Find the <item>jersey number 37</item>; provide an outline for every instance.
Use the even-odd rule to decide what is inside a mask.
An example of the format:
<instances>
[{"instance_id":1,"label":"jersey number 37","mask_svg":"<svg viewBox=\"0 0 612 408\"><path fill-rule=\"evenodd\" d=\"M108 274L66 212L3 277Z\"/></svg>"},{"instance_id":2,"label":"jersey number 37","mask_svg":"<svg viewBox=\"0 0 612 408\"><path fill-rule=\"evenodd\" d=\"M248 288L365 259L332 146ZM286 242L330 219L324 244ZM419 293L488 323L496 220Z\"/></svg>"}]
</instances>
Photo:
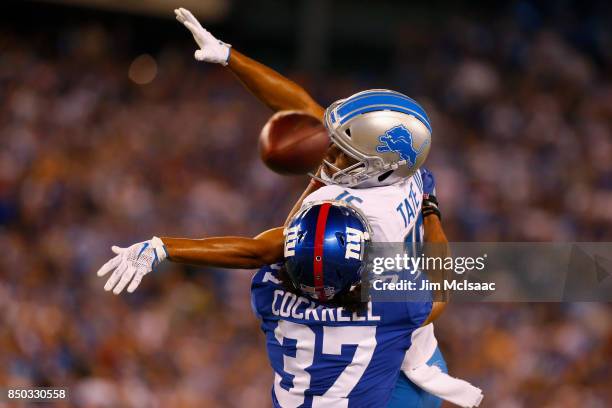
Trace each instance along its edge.
<instances>
[{"instance_id":1,"label":"jersey number 37","mask_svg":"<svg viewBox=\"0 0 612 408\"><path fill-rule=\"evenodd\" d=\"M352 361L343 370L332 385L321 395L314 395L312 403L312 408L348 408L348 395L358 383L369 364L376 347L376 326L323 326L322 355L316 357L325 358L330 358L326 355L341 355L342 345L357 345ZM281 406L289 408L298 407L304 403L304 392L310 388L310 374L306 369L310 368L315 361L315 332L305 325L280 319L274 333L277 340L282 347L284 339L294 340L296 349L295 357L283 355L283 371L293 377L292 386L288 390L281 386L282 376L277 373L275 375L274 388L275 394Z\"/></svg>"}]
</instances>

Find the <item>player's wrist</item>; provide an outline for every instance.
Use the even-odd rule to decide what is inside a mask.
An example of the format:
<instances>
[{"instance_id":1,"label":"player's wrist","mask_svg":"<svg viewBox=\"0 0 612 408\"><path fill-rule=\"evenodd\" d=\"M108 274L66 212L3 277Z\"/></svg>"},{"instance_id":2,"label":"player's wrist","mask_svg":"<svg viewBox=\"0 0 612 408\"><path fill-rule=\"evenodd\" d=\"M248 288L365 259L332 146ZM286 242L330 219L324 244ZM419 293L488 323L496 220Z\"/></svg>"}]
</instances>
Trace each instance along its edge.
<instances>
[{"instance_id":1,"label":"player's wrist","mask_svg":"<svg viewBox=\"0 0 612 408\"><path fill-rule=\"evenodd\" d=\"M169 258L168 250L167 249L164 243L161 238L155 236L150 240L151 244L151 245L157 256L160 263Z\"/></svg>"},{"instance_id":2,"label":"player's wrist","mask_svg":"<svg viewBox=\"0 0 612 408\"><path fill-rule=\"evenodd\" d=\"M221 59L219 63L223 66L228 66L231 55L231 51L232 45L224 42L220 40L218 40L219 44L222 46Z\"/></svg>"},{"instance_id":3,"label":"player's wrist","mask_svg":"<svg viewBox=\"0 0 612 408\"><path fill-rule=\"evenodd\" d=\"M431 216L437 216L441 221L441 213L438 206L438 200L434 195L430 194L424 194L423 198L422 209L422 214L424 218Z\"/></svg>"}]
</instances>

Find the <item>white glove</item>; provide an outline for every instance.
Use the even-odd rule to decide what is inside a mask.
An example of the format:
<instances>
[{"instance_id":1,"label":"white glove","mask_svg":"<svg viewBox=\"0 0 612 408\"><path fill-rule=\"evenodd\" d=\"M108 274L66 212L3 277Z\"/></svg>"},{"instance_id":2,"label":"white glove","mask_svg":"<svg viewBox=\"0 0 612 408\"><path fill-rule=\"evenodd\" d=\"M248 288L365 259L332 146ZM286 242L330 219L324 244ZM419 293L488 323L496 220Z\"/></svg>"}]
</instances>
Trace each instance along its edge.
<instances>
[{"instance_id":1,"label":"white glove","mask_svg":"<svg viewBox=\"0 0 612 408\"><path fill-rule=\"evenodd\" d=\"M106 275L109 271L114 271L106 283L104 288L107 292L114 288L113 293L118 294L130 283L127 290L130 294L138 287L144 275L152 271L169 256L162 240L157 237L151 238L153 239L135 244L127 248L121 248L114 245L111 249L117 255L106 263L98 270L97 275L102 276Z\"/></svg>"},{"instance_id":2,"label":"white glove","mask_svg":"<svg viewBox=\"0 0 612 408\"><path fill-rule=\"evenodd\" d=\"M184 8L174 9L177 20L183 24L189 29L200 49L195 52L194 56L196 60L227 65L229 58L231 45L216 39L212 34L202 27L198 20L193 15L190 11Z\"/></svg>"}]
</instances>

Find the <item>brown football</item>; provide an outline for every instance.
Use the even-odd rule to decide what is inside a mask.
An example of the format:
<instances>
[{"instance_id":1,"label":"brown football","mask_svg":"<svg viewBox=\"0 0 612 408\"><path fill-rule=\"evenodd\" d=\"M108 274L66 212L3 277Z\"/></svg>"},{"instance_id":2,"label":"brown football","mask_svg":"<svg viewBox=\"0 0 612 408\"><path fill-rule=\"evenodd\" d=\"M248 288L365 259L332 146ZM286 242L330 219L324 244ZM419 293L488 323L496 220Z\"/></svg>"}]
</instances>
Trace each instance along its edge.
<instances>
[{"instance_id":1,"label":"brown football","mask_svg":"<svg viewBox=\"0 0 612 408\"><path fill-rule=\"evenodd\" d=\"M264 163L272 170L280 174L304 174L316 169L321 162L329 145L329 137L326 129L318 119L304 112L298 111L279 111L270 118L261 131L259 141L260 156Z\"/></svg>"}]
</instances>

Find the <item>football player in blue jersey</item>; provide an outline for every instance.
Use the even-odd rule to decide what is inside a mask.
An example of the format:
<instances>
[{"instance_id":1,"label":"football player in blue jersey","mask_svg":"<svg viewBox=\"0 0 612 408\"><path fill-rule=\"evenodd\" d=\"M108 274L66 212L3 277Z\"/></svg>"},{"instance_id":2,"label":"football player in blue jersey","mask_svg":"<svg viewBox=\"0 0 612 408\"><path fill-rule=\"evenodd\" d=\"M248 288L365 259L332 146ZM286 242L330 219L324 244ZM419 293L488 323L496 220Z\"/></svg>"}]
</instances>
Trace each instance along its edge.
<instances>
[{"instance_id":1,"label":"football player in blue jersey","mask_svg":"<svg viewBox=\"0 0 612 408\"><path fill-rule=\"evenodd\" d=\"M289 279L282 279L283 270L276 266L267 267L257 274L265 284L267 275L269 281L278 284L291 282L294 289L317 300L334 300L341 303L319 317L319 321L344 321L345 317L335 307L341 307L350 312L359 312L359 302L354 295L360 291L346 292L347 285L356 283L350 274L335 274L349 277L340 284L317 285L315 280L307 281L302 278L315 276L299 266L304 265L324 278L334 274L325 274L325 267L321 262L326 251L322 249L319 255L312 253L313 260L294 250L305 236L294 223L289 223L286 230L287 241L286 245L282 227L269 230L253 238L233 237L215 237L200 239L170 238L154 238L125 248L113 247L116 256L105 264L98 272L99 277L113 271L104 288L118 294L127 287L128 292L133 292L146 274L151 273L163 260L201 265L231 268L254 268L274 264L287 258L287 268ZM411 345L403 357L402 375L389 374L395 385L387 407L431 407L440 405L440 396L452 401L479 401L480 391L466 383L443 375L445 366L434 339L432 351L427 336L433 336L430 323L443 309L444 303L434 302L429 318L422 327L415 327L408 331L401 331L407 336L403 344ZM361 258L362 240L371 239L378 233L365 220L339 235L331 234L340 245L355 249L352 253L359 254L356 258L349 256L343 261L351 268L350 260ZM439 211L432 196L422 195L421 208L426 241L445 243L446 239L439 223ZM402 190L433 192L433 178L426 172L419 172L419 183L411 176L409 186L399 190L395 184L381 189L390 191L380 197L389 198L397 192L399 197ZM323 194L334 190L338 186L326 186L301 200L304 204L295 219L301 219ZM407 380L417 375L424 380L423 385L429 392L425 391ZM349 194L360 194L365 200L355 196L354 204L369 203L368 196L350 189ZM390 302L385 308L396 308L399 313L406 308ZM342 381L354 380L354 370L349 370ZM337 270L343 270L340 260L332 258ZM319 312L305 311L304 316L319 316ZM367 211L378 211L380 206L366 206ZM379 225L378 231L383 231L380 220L375 219L375 225ZM407 214L402 214L397 220L412 218ZM299 326L282 324L299 331ZM413 219L408 230L413 231L415 225ZM461 406L473 406L478 405L470 402ZM446 383L441 389L437 383ZM324 387L317 382L319 391ZM280 406L292 406L290 402ZM298 301L287 298L286 302ZM279 395L284 395L282 390L278 390ZM273 297L271 307L276 304ZM254 285L254 291L261 287Z\"/></svg>"},{"instance_id":2,"label":"football player in blue jersey","mask_svg":"<svg viewBox=\"0 0 612 408\"><path fill-rule=\"evenodd\" d=\"M386 407L391 397L413 332L433 319L431 300L396 303L369 301L362 294L361 284L366 244L371 240L372 230L364 216L355 208L343 202L325 201L306 204L290 221L286 230L284 263L261 269L253 278L252 291L252 303L266 337L268 355L275 374L272 396L275 407Z\"/></svg>"},{"instance_id":3,"label":"football player in blue jersey","mask_svg":"<svg viewBox=\"0 0 612 408\"><path fill-rule=\"evenodd\" d=\"M339 229L338 222L329 223L336 226L335 234L320 228L308 236L309 226L300 224L315 206L319 202L312 200L314 193L302 200L306 203L285 229L281 227L269 230L253 238L233 237L216 237L197 239L154 237L126 248L113 247L116 256L101 267L97 274L102 277L112 271L104 289L119 294L127 287L128 292L133 292L146 274L150 273L164 260L200 265L233 268L255 268L272 264L256 275L253 291L259 293L258 276L262 283L271 282L283 287L286 292L294 293L286 285L290 281L294 289L314 300L341 302L327 312L314 311L318 306L304 312L305 317L324 322L344 322L346 317L336 308L341 307L350 312L358 312L360 303L355 296L359 291L347 291L348 286L355 284L357 275L345 273L345 268L356 268L361 265L363 243L377 234L362 215L358 221ZM440 406L440 396L467 407L476 406L481 397L480 390L463 381L444 375L445 364L433 341L433 350L429 349L431 343L426 336L433 336L430 323L443 309L444 303L434 302L428 319L423 321L424 325L400 331L407 336L401 344L408 345L401 366L403 372L399 377L389 371L394 388L389 398L373 406L390 407L425 407ZM427 242L447 242L439 225L439 211L430 197L422 206L422 212L427 215L423 221ZM282 317L286 314L286 303L299 302L288 295L279 300L280 292L274 292L270 307ZM347 248L343 259L325 256L334 253L323 248L320 243L328 241L329 233L332 241ZM332 205L318 209L317 224L328 225L320 211L330 214ZM311 253L295 250L310 241L304 239L307 235L310 240L315 239ZM387 303L384 308L399 313L406 308L395 303ZM358 380L357 373L350 369L344 376L342 382ZM422 181L426 192L433 187L432 180L424 173ZM287 279L282 277L283 269L274 264L287 258ZM406 379L422 378L427 392ZM290 397L287 403L283 398L284 392L279 389L275 395L283 401L282 406L293 406ZM299 326L282 323L286 330L304 331ZM326 286L325 280L335 276L335 283ZM303 385L289 395L307 390ZM324 383L316 382L318 392L322 391ZM273 367L278 368L278 361L271 356ZM285 335L294 340L299 333ZM257 313L265 320L263 313L256 306ZM324 369L316 375L330 375ZM336 186L326 186L319 191L329 190ZM327 395L312 392L310 397ZM366 309L365 321L372 314ZM323 259L330 263L329 269L323 263ZM354 317L349 322L363 317Z\"/></svg>"},{"instance_id":4,"label":"football player in blue jersey","mask_svg":"<svg viewBox=\"0 0 612 408\"><path fill-rule=\"evenodd\" d=\"M398 303L367 301L362 296L361 283L366 245L371 239L372 230L365 218L358 210L343 202L308 203L291 219L284 234L282 228L269 230L254 238L224 237L196 240L157 238L124 249L112 248L118 255L100 269L99 276L114 271L105 288L119 294L127 284L129 292L135 291L142 277L166 259L194 264L241 268L263 267L253 277L251 293L253 309L262 322L261 328L265 333L269 360L275 375L272 396L275 407L385 407L390 400L414 331L430 322L439 315L431 300Z\"/></svg>"}]
</instances>

